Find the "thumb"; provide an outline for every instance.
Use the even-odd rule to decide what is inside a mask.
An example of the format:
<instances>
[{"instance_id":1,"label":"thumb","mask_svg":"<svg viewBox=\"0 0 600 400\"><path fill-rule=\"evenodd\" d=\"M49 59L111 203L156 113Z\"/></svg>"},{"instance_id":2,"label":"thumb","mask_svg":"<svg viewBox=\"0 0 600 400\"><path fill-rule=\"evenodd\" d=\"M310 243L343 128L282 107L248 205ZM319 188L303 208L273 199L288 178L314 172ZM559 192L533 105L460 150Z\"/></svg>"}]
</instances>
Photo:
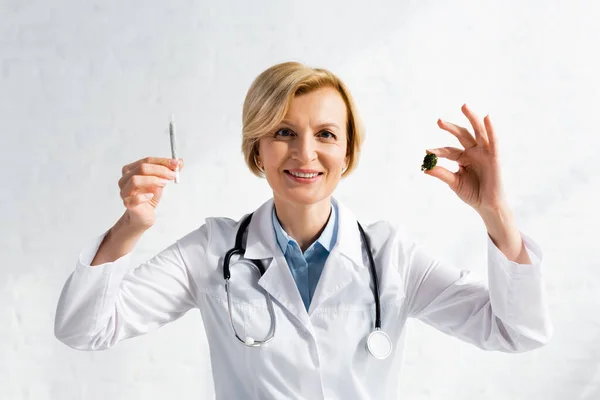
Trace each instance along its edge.
<instances>
[{"instance_id":1,"label":"thumb","mask_svg":"<svg viewBox=\"0 0 600 400\"><path fill-rule=\"evenodd\" d=\"M455 174L443 167L439 166L436 166L430 170L425 170L424 173L431 176L435 177L444 182L450 187L454 187L457 178Z\"/></svg>"}]
</instances>

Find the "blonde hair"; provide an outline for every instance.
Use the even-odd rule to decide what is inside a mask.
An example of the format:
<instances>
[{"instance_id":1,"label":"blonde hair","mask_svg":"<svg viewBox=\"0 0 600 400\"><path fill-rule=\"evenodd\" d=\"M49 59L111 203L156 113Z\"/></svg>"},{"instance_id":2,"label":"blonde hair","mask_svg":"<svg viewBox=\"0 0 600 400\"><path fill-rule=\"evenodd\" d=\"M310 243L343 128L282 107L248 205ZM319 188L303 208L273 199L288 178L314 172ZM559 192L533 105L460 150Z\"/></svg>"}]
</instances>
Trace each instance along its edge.
<instances>
[{"instance_id":1,"label":"blonde hair","mask_svg":"<svg viewBox=\"0 0 600 400\"><path fill-rule=\"evenodd\" d=\"M243 106L242 125L242 150L245 161L252 173L259 177L263 176L262 170L257 165L256 157L258 150L258 143L261 138L272 133L284 118L287 113L291 101L296 95L305 94L326 87L331 87L339 92L347 107L347 152L348 162L347 167L342 176L346 176L353 171L357 164L362 143L364 139L364 129L358 114L356 106L349 90L339 78L326 69L308 67L298 62L285 62L273 66L262 72L254 81L248 91Z\"/></svg>"}]
</instances>

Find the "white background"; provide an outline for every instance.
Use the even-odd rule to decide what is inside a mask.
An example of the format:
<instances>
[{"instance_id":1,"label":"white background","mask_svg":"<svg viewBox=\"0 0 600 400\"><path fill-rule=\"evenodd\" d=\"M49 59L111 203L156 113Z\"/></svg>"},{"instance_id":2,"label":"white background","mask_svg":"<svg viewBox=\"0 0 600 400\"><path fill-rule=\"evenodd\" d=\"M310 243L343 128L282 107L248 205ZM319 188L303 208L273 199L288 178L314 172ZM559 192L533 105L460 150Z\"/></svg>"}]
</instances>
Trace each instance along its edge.
<instances>
[{"instance_id":1,"label":"white background","mask_svg":"<svg viewBox=\"0 0 600 400\"><path fill-rule=\"evenodd\" d=\"M579 400L600 398L600 311L598 245L598 136L600 12L594 1L323 1L83 1L0 0L0 110L3 186L0 213L0 400L202 399L214 396L206 340L198 310L148 335L123 342L105 352L75 352L53 337L54 310L63 284L74 268L79 251L91 239L107 230L123 212L117 184L123 165L146 156L170 156L167 128L171 112L178 121L179 151L186 164L179 185L169 184L158 211L157 223L136 246L134 261L142 262L203 223L206 216L242 217L272 196L267 183L248 173L241 155L241 108L248 86L261 71L278 62L295 60L334 71L352 90L367 127L367 138L358 171L341 183L335 193L365 223L380 219L404 223L432 252L486 279L486 230L478 215L438 179L420 173L425 148L460 145L456 139L436 126L437 117L469 126L459 107L467 102L481 117L489 112L497 130L506 191L520 229L539 243L544 253L543 266L556 333L550 345L524 354L487 353L411 319L404 368L398 377L405 399L510 399ZM455 171L452 161L439 163Z\"/></svg>"}]
</instances>

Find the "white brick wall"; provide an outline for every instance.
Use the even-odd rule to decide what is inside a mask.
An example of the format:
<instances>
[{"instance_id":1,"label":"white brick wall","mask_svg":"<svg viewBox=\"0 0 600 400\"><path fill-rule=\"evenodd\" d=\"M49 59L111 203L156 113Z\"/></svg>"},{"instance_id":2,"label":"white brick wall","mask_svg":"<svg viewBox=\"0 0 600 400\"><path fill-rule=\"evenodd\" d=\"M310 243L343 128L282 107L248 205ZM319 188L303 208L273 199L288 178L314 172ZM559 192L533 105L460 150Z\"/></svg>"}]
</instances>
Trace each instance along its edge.
<instances>
[{"instance_id":1,"label":"white brick wall","mask_svg":"<svg viewBox=\"0 0 600 400\"><path fill-rule=\"evenodd\" d=\"M0 2L0 110L3 179L0 214L0 248L4 257L0 271L0 400L205 399L213 396L207 345L198 311L149 335L122 342L107 352L78 352L64 346L52 336L56 301L83 244L110 227L122 213L117 185L122 165L147 155L169 156L168 117L173 112L178 120L180 152L186 163L181 185L170 185L159 209L157 223L138 244L134 259L143 261L202 223L206 216L225 215L237 218L271 196L268 186L245 170L240 152L241 103L253 77L272 64L291 59L331 69L345 80L355 95L369 131L359 170L335 192L363 220L403 220L424 243L448 259L485 277L485 229L477 215L440 182L419 172L425 148L459 144L434 124L438 117L466 125L459 107L466 101L483 117L489 111L498 131L506 190L521 229L541 244L556 334L551 344L537 351L515 355L484 352L411 320L405 366L399 380L406 399L480 400L485 399L600 400L600 274L597 245L599 175L596 166L600 102L598 5L591 1L406 1L354 2L214 1L104 1L100 2L4 0ZM381 194L374 207L370 193Z\"/></svg>"}]
</instances>

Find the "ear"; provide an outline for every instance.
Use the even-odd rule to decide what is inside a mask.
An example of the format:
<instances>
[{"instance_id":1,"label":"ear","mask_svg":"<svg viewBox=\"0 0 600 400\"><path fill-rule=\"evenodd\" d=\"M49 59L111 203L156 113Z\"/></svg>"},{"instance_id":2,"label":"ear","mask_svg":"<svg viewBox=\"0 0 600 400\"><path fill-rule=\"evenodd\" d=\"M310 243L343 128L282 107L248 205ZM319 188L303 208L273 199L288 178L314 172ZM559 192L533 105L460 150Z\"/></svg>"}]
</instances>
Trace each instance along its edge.
<instances>
[{"instance_id":1,"label":"ear","mask_svg":"<svg viewBox=\"0 0 600 400\"><path fill-rule=\"evenodd\" d=\"M254 146L254 151L253 149L254 155L254 159L257 160L258 160L259 156L260 156L259 151L259 142L256 142Z\"/></svg>"},{"instance_id":2,"label":"ear","mask_svg":"<svg viewBox=\"0 0 600 400\"><path fill-rule=\"evenodd\" d=\"M253 156L254 161L257 166L260 167L260 161L258 151L258 149L256 149L256 151Z\"/></svg>"}]
</instances>

